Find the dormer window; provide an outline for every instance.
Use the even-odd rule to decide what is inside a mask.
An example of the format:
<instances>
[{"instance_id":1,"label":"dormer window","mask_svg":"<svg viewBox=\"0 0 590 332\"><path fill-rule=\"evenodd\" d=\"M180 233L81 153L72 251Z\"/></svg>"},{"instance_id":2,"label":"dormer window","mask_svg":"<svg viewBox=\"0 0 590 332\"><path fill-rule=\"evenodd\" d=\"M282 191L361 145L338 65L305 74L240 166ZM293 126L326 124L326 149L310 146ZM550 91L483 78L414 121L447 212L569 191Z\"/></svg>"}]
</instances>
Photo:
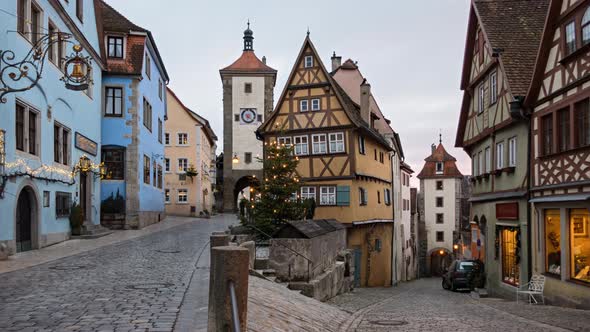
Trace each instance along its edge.
<instances>
[{"instance_id":1,"label":"dormer window","mask_svg":"<svg viewBox=\"0 0 590 332\"><path fill-rule=\"evenodd\" d=\"M313 67L313 56L305 56L304 61L304 66L305 68L309 68Z\"/></svg>"},{"instance_id":2,"label":"dormer window","mask_svg":"<svg viewBox=\"0 0 590 332\"><path fill-rule=\"evenodd\" d=\"M107 39L108 49L108 57L111 58L123 58L123 37L111 36L110 35Z\"/></svg>"},{"instance_id":3,"label":"dormer window","mask_svg":"<svg viewBox=\"0 0 590 332\"><path fill-rule=\"evenodd\" d=\"M443 162L437 162L436 165L436 174L442 174L444 169L444 165Z\"/></svg>"}]
</instances>

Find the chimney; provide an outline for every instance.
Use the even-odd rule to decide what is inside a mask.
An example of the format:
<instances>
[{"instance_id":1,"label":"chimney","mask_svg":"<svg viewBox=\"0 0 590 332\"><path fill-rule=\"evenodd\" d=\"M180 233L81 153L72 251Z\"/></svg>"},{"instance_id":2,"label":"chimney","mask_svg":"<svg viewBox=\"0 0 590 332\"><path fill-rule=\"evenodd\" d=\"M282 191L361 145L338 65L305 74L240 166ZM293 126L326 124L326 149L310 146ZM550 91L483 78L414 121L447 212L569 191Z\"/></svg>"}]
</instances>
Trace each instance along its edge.
<instances>
[{"instance_id":1,"label":"chimney","mask_svg":"<svg viewBox=\"0 0 590 332\"><path fill-rule=\"evenodd\" d=\"M435 144L431 144L431 152L433 155L436 149L436 145Z\"/></svg>"},{"instance_id":2,"label":"chimney","mask_svg":"<svg viewBox=\"0 0 590 332\"><path fill-rule=\"evenodd\" d=\"M263 55L262 60L263 64L266 64L266 57L264 56Z\"/></svg>"},{"instance_id":3,"label":"chimney","mask_svg":"<svg viewBox=\"0 0 590 332\"><path fill-rule=\"evenodd\" d=\"M336 54L337 53L333 52L333 56L331 57L332 65L332 71L334 71L339 67L341 66L341 61L342 57L340 56L336 56Z\"/></svg>"},{"instance_id":4,"label":"chimney","mask_svg":"<svg viewBox=\"0 0 590 332\"><path fill-rule=\"evenodd\" d=\"M366 79L364 79L360 86L360 97L361 115L362 119L368 123L370 126L371 124L370 99L371 91L371 87L369 83L367 83Z\"/></svg>"}]
</instances>

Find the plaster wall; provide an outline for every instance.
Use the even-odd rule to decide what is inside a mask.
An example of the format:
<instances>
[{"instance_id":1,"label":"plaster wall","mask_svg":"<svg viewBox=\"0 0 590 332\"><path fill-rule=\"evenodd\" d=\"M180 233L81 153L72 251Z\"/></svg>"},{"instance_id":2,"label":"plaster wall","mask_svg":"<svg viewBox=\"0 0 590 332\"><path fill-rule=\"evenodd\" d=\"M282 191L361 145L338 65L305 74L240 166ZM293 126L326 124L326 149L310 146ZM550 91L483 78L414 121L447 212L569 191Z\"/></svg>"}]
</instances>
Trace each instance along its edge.
<instances>
[{"instance_id":1,"label":"plaster wall","mask_svg":"<svg viewBox=\"0 0 590 332\"><path fill-rule=\"evenodd\" d=\"M460 180L453 178L441 178L439 179L426 179L420 180L423 182L424 212L424 217L427 236L427 248L428 252L436 248L445 248L452 252L453 242L453 232L455 231L457 215L456 213L457 183L460 183ZM439 212L444 214L444 221L441 225L436 223L436 216ZM436 241L436 231L444 231L444 241ZM436 201L437 197L443 197L443 207L436 207ZM436 181L443 181L443 190L436 190Z\"/></svg>"},{"instance_id":2,"label":"plaster wall","mask_svg":"<svg viewBox=\"0 0 590 332\"><path fill-rule=\"evenodd\" d=\"M258 157L262 158L263 151L262 146L262 142L256 139L255 132L261 123L256 119L252 124L241 124L241 121L235 121L235 115L240 115L241 108L255 108L257 114L261 115L264 122L265 96L265 77L250 77L234 76L232 79L232 126L233 129L232 144L233 149L230 158L232 158L236 153L239 159L239 163L231 163L233 170L257 170L262 169L262 164L255 159ZM247 152L252 152L252 163L246 164L244 154ZM252 83L252 93L245 93L245 83Z\"/></svg>"}]
</instances>

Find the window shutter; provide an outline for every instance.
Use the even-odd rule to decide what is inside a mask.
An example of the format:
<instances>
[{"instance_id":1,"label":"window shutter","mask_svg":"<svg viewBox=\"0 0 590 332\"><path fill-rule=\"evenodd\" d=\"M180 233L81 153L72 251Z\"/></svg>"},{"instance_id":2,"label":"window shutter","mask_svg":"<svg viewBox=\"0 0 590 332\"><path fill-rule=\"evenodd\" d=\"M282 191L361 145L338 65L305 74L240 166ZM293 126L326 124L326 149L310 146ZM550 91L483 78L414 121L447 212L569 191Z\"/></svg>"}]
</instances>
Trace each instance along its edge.
<instances>
[{"instance_id":1,"label":"window shutter","mask_svg":"<svg viewBox=\"0 0 590 332\"><path fill-rule=\"evenodd\" d=\"M336 201L336 205L339 206L349 206L350 204L350 186L337 186Z\"/></svg>"}]
</instances>

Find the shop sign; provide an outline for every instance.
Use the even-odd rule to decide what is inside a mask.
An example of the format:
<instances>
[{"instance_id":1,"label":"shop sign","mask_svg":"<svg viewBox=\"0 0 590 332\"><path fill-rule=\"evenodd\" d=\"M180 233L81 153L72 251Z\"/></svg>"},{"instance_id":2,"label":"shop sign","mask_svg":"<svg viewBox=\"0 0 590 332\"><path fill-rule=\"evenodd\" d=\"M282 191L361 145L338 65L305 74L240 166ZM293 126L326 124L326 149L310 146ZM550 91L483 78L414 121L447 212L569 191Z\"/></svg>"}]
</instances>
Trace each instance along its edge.
<instances>
[{"instance_id":1,"label":"shop sign","mask_svg":"<svg viewBox=\"0 0 590 332\"><path fill-rule=\"evenodd\" d=\"M97 156L97 147L98 147L97 143L76 131L75 136L75 147L80 150L84 151L93 156Z\"/></svg>"},{"instance_id":2,"label":"shop sign","mask_svg":"<svg viewBox=\"0 0 590 332\"><path fill-rule=\"evenodd\" d=\"M496 206L496 219L501 220L518 220L518 202L512 202L510 203L497 203Z\"/></svg>"}]
</instances>

